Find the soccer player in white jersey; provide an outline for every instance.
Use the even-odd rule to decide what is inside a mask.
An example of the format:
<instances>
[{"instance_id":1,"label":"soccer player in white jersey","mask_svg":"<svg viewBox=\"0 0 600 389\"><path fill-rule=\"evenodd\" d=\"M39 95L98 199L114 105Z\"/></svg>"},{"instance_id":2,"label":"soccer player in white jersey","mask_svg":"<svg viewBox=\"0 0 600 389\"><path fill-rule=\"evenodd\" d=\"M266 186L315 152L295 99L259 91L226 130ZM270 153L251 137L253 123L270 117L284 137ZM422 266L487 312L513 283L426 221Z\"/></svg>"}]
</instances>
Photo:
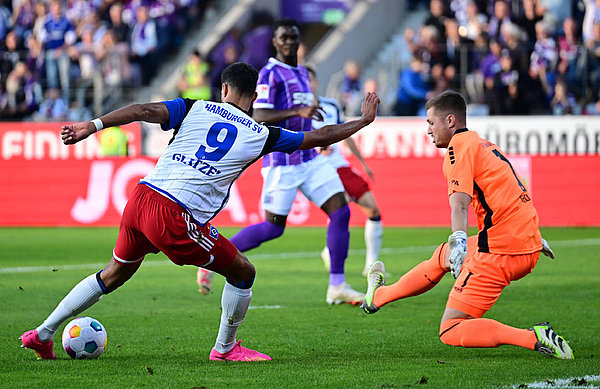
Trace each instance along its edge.
<instances>
[{"instance_id":1,"label":"soccer player in white jersey","mask_svg":"<svg viewBox=\"0 0 600 389\"><path fill-rule=\"evenodd\" d=\"M92 121L63 126L61 133L63 142L68 145L79 142L102 128L125 124L138 120L161 124L163 130L175 129L174 137L152 171L135 188L123 212L117 240L111 260L105 268L87 277L74 287L40 326L21 335L22 346L34 350L41 359L55 359L52 339L62 322L80 313L123 284L135 273L148 253L164 252L170 260L179 265L194 265L213 270L227 278L222 297L222 316L216 343L209 356L209 360L250 361L271 360L268 355L243 347L236 339L237 330L244 318L251 299L255 268L243 254L209 222L227 203L230 187L246 167L267 153L275 151L292 152L296 150L325 146L345 138L372 122L376 115L379 100L375 94L368 95L363 103L363 115L360 119L337 126L327 126L312 133L298 133L275 127L268 127L257 123L246 113L256 98L255 88L258 76L256 70L247 64L236 63L223 70L221 103L198 100L178 99L156 103L134 104L109 113Z\"/></svg>"},{"instance_id":2,"label":"soccer player in white jersey","mask_svg":"<svg viewBox=\"0 0 600 389\"><path fill-rule=\"evenodd\" d=\"M369 184L350 164L343 156L337 143L322 149L318 158L323 158L336 169L345 189L347 201L353 201L363 210L367 217L365 222L364 235L366 249L365 264L362 274L366 276L369 268L378 258L382 243L383 229L381 221L381 214ZM323 121L312 121L313 128L318 129L325 125L343 123L345 119L343 111L340 105L335 99L317 95L319 84L315 70L310 67L306 67L309 73L310 84L314 95L317 96L318 104L324 111ZM343 140L352 153L361 163L368 176L373 180L374 176L372 170L369 168L352 138L348 138ZM330 263L329 247L325 247L320 254L325 266L329 271Z\"/></svg>"},{"instance_id":3,"label":"soccer player in white jersey","mask_svg":"<svg viewBox=\"0 0 600 389\"><path fill-rule=\"evenodd\" d=\"M358 304L362 301L364 294L351 288L345 281L344 267L348 252L349 240L349 224L350 211L344 195L344 187L336 171L325 161L319 158L316 149L307 149L288 154L277 152L264 156L262 169L263 183L261 199L265 215L265 221L244 228L231 238L231 242L243 253L283 234L289 212L299 189L311 201L328 215L327 239L331 260L328 289L326 295L326 303L331 304L351 303ZM321 109L314 105L314 96L311 90L307 70L298 63L298 49L300 42L299 27L293 19L288 18L275 22L272 42L276 51L276 58L270 58L268 62L259 72L259 79L257 87L258 98L253 105L254 118L258 121L300 132L312 132L312 120L322 120ZM207 273L201 269L197 278L201 287L209 286L209 280L202 275Z\"/></svg>"}]
</instances>

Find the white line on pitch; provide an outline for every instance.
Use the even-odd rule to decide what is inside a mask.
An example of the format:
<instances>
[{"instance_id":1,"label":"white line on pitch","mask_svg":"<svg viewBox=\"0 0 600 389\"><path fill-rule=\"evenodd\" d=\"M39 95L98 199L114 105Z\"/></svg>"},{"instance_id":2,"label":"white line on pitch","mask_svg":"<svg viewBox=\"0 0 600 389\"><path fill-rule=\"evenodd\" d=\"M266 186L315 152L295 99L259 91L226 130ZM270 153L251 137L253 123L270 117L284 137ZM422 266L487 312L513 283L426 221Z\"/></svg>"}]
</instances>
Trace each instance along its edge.
<instances>
[{"instance_id":1,"label":"white line on pitch","mask_svg":"<svg viewBox=\"0 0 600 389\"><path fill-rule=\"evenodd\" d=\"M512 388L534 388L538 389L555 388L600 388L596 384L600 383L600 375L587 375L582 377L573 377L562 379L547 379L543 381L538 381L530 383L515 385L512 386Z\"/></svg>"},{"instance_id":2,"label":"white line on pitch","mask_svg":"<svg viewBox=\"0 0 600 389\"><path fill-rule=\"evenodd\" d=\"M248 310L249 309L280 309L283 307L279 305L264 305L262 306L249 306Z\"/></svg>"},{"instance_id":3,"label":"white line on pitch","mask_svg":"<svg viewBox=\"0 0 600 389\"><path fill-rule=\"evenodd\" d=\"M10 274L36 272L42 272L62 270L97 269L103 268L107 262L102 263L91 263L67 265L41 266L11 267L0 268L0 274ZM320 257L320 252L315 251L309 252L294 252L270 253L249 255L250 261L258 261L263 260ZM552 241L550 243L553 248L560 247L574 247L593 246L600 245L600 239L593 238L583 239ZM433 250L438 246L426 246L392 247L382 248L380 253L389 255L422 252L429 252ZM143 266L147 267L171 265L173 263L167 260L159 260L145 259ZM365 255L365 249L353 249L349 251L349 255Z\"/></svg>"}]
</instances>

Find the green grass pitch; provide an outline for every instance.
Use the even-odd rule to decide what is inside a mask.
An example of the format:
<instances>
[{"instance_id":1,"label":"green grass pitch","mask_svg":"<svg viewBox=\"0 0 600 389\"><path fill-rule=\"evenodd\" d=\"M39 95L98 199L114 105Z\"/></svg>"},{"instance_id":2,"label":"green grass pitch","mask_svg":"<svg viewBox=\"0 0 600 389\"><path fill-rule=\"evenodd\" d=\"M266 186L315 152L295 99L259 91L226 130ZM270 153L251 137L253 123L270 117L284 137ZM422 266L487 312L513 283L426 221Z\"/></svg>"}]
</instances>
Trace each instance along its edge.
<instances>
[{"instance_id":1,"label":"green grass pitch","mask_svg":"<svg viewBox=\"0 0 600 389\"><path fill-rule=\"evenodd\" d=\"M542 231L558 255L555 261L542 257L533 273L508 287L494 308L484 316L524 329L547 319L570 343L577 359L565 361L543 357L532 351L510 346L488 349L462 349L443 345L437 337L439 322L452 281L450 274L426 294L387 305L373 316L349 305L331 307L324 303L328 277L318 255L325 241L324 228L287 228L284 236L247 253L257 270L251 307L237 335L244 345L272 355L272 363L214 363L207 360L218 330L223 279L216 275L212 295L204 296L196 291L195 268L174 266L161 255L149 255L136 275L120 288L82 314L100 319L108 331L108 348L98 360L71 360L60 346L61 327L55 339L56 361L38 361L33 351L20 349L19 334L37 326L77 282L101 268L110 257L117 231L112 228L0 228L0 387L55 388L68 387L101 388L145 387L150 388L279 388L283 387L374 388L528 387L529 383L600 375L600 228L547 228ZM447 239L449 229L386 228L381 259L386 263L389 284L420 261L429 258L435 245ZM352 229L349 259L346 264L347 280L355 289L366 290L366 280L360 275L364 259L362 229ZM236 230L221 228L223 234L230 237ZM587 383L598 387L600 381Z\"/></svg>"}]
</instances>

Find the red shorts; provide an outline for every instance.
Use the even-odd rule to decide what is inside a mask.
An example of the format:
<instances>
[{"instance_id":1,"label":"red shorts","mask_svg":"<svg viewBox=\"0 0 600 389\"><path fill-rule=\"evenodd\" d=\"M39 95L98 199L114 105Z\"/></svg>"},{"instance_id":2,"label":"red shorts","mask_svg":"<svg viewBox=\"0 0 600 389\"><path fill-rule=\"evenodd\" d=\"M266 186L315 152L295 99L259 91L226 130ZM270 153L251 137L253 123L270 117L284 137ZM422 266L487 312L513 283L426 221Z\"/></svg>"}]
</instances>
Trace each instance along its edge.
<instances>
[{"instance_id":1,"label":"red shorts","mask_svg":"<svg viewBox=\"0 0 600 389\"><path fill-rule=\"evenodd\" d=\"M508 255L476 252L470 257L468 256L464 263L459 276L456 280L450 292L446 307L464 312L474 317L480 317L492 307L498 299L503 289L511 282L522 278L531 272L537 263L539 252L520 255Z\"/></svg>"},{"instance_id":2,"label":"red shorts","mask_svg":"<svg viewBox=\"0 0 600 389\"><path fill-rule=\"evenodd\" d=\"M212 270L218 270L226 267L233 262L237 254L238 250L228 239L224 237L209 222L202 227L192 219L188 211L178 204L162 195L146 185L138 184L133 191L125 207L120 224L119 233L113 254L115 261L124 264L139 263L147 253L157 253L161 251L173 262L178 265L192 265L199 266Z\"/></svg>"},{"instance_id":3,"label":"red shorts","mask_svg":"<svg viewBox=\"0 0 600 389\"><path fill-rule=\"evenodd\" d=\"M337 169L338 174L343 184L345 190L352 199L355 202L366 193L370 191L370 187L368 183L360 174L357 170L349 166L345 166Z\"/></svg>"}]
</instances>

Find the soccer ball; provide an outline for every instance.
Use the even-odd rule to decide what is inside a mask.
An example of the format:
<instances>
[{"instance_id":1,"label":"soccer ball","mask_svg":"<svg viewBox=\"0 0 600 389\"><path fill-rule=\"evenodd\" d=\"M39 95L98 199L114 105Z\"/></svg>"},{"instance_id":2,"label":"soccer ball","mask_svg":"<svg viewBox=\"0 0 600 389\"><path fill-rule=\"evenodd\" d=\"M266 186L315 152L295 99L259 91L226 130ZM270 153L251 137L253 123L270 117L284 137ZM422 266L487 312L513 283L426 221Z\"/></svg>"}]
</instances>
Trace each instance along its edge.
<instances>
[{"instance_id":1,"label":"soccer ball","mask_svg":"<svg viewBox=\"0 0 600 389\"><path fill-rule=\"evenodd\" d=\"M107 341L107 334L103 325L96 319L89 317L80 317L71 321L65 327L62 336L62 340L63 348L70 357L78 359L91 359L96 358L102 354L106 347Z\"/></svg>"}]
</instances>

